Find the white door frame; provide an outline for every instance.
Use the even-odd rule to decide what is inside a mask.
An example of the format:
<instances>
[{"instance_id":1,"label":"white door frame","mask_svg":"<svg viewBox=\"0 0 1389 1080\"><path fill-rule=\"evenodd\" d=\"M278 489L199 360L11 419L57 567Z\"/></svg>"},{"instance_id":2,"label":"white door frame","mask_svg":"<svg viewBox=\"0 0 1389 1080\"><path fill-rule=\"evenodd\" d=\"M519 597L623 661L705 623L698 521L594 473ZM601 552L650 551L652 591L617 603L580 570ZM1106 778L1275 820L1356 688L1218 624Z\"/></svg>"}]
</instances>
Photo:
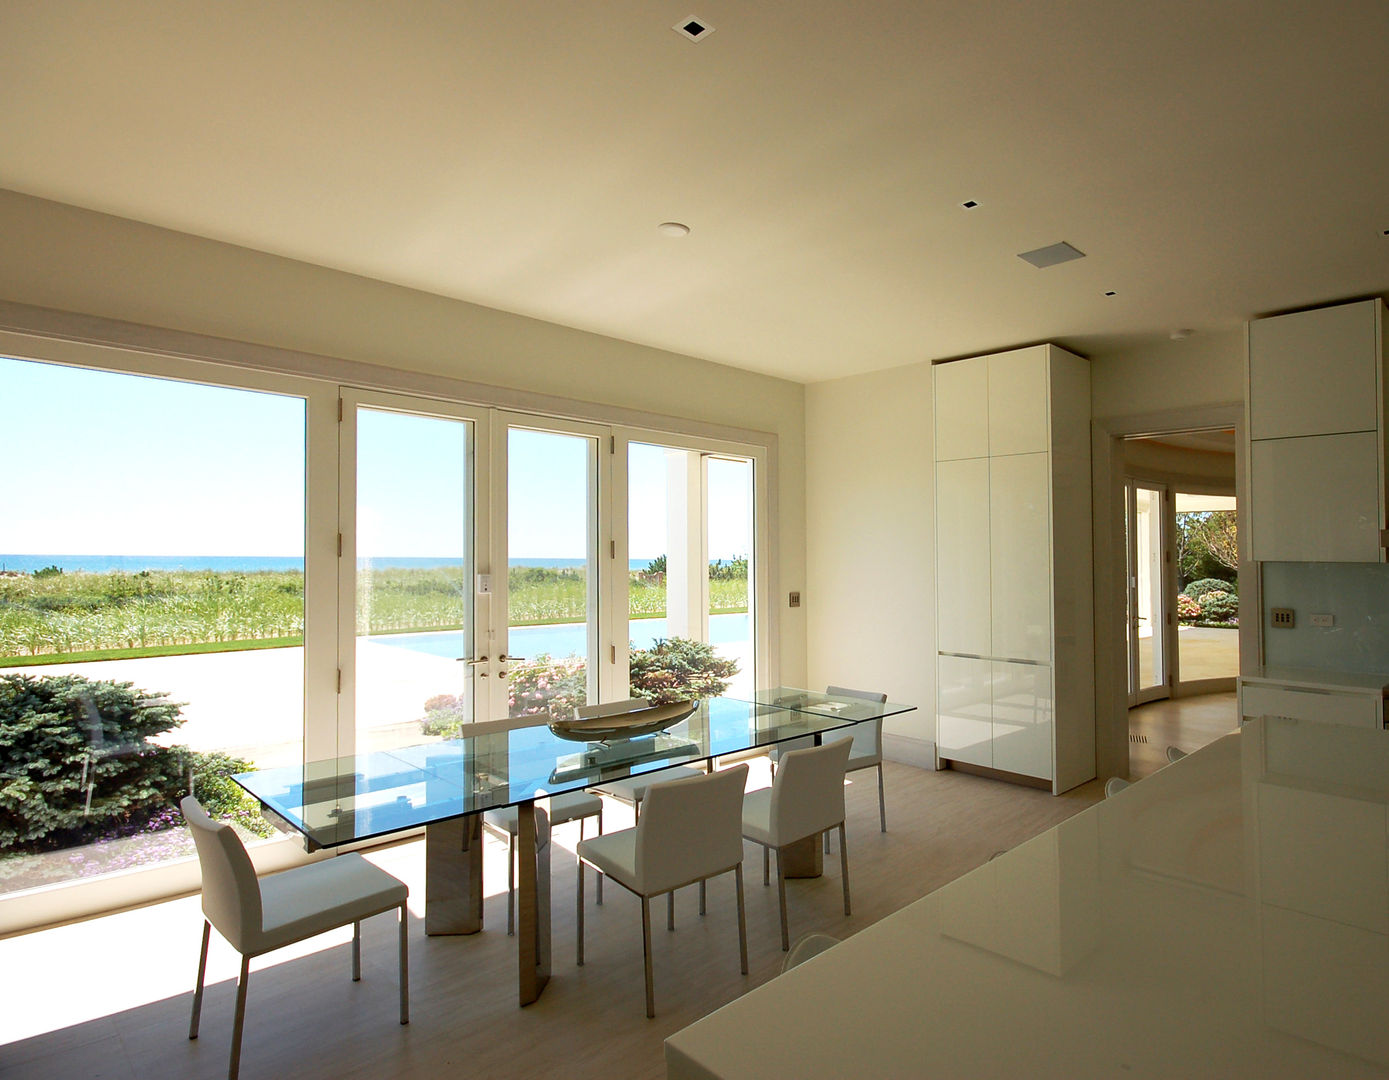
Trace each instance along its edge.
<instances>
[{"instance_id":1,"label":"white door frame","mask_svg":"<svg viewBox=\"0 0 1389 1080\"><path fill-rule=\"evenodd\" d=\"M1129 754L1127 657L1125 623L1127 617L1124 503L1124 456L1121 443L1128 437L1215 428L1236 429L1236 493L1239 507L1248 506L1246 417L1244 403L1232 403L1092 420L1092 493L1093 499L1096 734L1097 776L1127 776ZM1240 535L1240 669L1246 671L1259 663L1259 586L1254 564L1249 559L1248 528Z\"/></svg>"}]
</instances>

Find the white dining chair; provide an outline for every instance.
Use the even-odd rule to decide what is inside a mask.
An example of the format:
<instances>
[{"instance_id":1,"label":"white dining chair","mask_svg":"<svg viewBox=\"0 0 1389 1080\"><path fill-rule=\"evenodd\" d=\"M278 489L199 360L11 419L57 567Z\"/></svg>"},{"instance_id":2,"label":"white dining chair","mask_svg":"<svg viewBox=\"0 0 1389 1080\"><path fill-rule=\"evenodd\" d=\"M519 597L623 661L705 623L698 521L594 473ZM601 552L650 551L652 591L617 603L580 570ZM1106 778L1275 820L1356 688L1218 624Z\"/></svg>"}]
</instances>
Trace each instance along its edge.
<instances>
[{"instance_id":1,"label":"white dining chair","mask_svg":"<svg viewBox=\"0 0 1389 1080\"><path fill-rule=\"evenodd\" d=\"M817 955L828 950L840 942L839 938L820 932L810 932L801 936L791 948L782 961L781 974L786 972Z\"/></svg>"},{"instance_id":2,"label":"white dining chair","mask_svg":"<svg viewBox=\"0 0 1389 1080\"><path fill-rule=\"evenodd\" d=\"M612 781L595 786L592 790L601 795L607 796L632 807L635 821L639 822L643 801L652 782L666 782L678 779L687 779L705 775L704 771L690 766L678 765L653 772ZM642 698L632 698L624 701L577 707L575 711L577 719L591 719L619 715L641 709L649 708L651 703Z\"/></svg>"},{"instance_id":3,"label":"white dining chair","mask_svg":"<svg viewBox=\"0 0 1389 1080\"><path fill-rule=\"evenodd\" d=\"M748 973L740 820L748 766L743 764L725 770L672 781L654 783L646 790L646 807L636 827L582 841L577 847L577 964L584 965L584 865L595 867L641 899L646 1017L655 1017L651 941L650 898L731 871L735 873L741 973Z\"/></svg>"},{"instance_id":4,"label":"white dining chair","mask_svg":"<svg viewBox=\"0 0 1389 1080\"><path fill-rule=\"evenodd\" d=\"M845 773L871 768L877 769L878 798L880 813L880 831L886 833L885 797L882 750L882 718L855 724L851 728L833 729L821 733L821 744L847 739L853 741ZM856 699L877 704L886 704L887 693L863 691L830 685L825 692L828 696ZM813 745L813 738L807 737L774 746L769 754L774 773L782 756L791 749L799 749ZM829 850L827 833L825 851Z\"/></svg>"},{"instance_id":5,"label":"white dining chair","mask_svg":"<svg viewBox=\"0 0 1389 1080\"><path fill-rule=\"evenodd\" d=\"M822 834L837 827L839 833L845 916L851 915L845 824L844 773L851 747L850 741L846 739L784 753L771 787L749 793L744 801L742 829L744 837L764 846L764 885L769 884L769 855L775 850L783 952L789 949L789 939L783 852L787 846L811 837L818 843Z\"/></svg>"},{"instance_id":6,"label":"white dining chair","mask_svg":"<svg viewBox=\"0 0 1389 1080\"><path fill-rule=\"evenodd\" d=\"M515 917L516 847L518 831L519 808L514 806L485 811L482 820L483 828L508 844L508 887L507 932L509 936L514 935ZM584 821L592 817L597 818L597 834L603 836L602 801L599 796L582 791L563 794L549 798L549 819L551 828L578 820L582 841ZM602 877L600 874L597 889L597 903L602 904Z\"/></svg>"},{"instance_id":7,"label":"white dining chair","mask_svg":"<svg viewBox=\"0 0 1389 1080\"><path fill-rule=\"evenodd\" d=\"M1106 798L1112 797L1132 784L1132 781L1117 776L1111 777L1106 781L1104 788Z\"/></svg>"},{"instance_id":8,"label":"white dining chair","mask_svg":"<svg viewBox=\"0 0 1389 1080\"><path fill-rule=\"evenodd\" d=\"M1174 745L1168 745L1165 752L1168 763L1173 763L1187 756L1189 753Z\"/></svg>"},{"instance_id":9,"label":"white dining chair","mask_svg":"<svg viewBox=\"0 0 1389 1080\"><path fill-rule=\"evenodd\" d=\"M213 926L242 956L236 999L228 1077L233 1080L238 1076L250 958L341 926L353 924L352 979L361 979L360 924L363 919L395 909L399 914L399 996L400 1024L409 1023L408 980L407 885L353 852L259 878L241 841L230 825L212 820L194 796L186 796L179 805L194 838L201 870L204 923L197 980L193 997L189 1039L197 1039L211 930Z\"/></svg>"}]
</instances>

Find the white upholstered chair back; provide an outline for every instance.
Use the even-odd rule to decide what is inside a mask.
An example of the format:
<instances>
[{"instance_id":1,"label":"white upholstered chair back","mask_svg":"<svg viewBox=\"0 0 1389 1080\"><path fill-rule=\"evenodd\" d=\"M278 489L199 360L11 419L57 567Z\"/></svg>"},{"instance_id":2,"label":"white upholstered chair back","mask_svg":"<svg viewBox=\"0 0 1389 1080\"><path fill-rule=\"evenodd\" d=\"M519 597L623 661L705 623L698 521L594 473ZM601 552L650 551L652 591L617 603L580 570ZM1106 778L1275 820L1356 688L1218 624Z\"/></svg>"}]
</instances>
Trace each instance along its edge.
<instances>
[{"instance_id":1,"label":"white upholstered chair back","mask_svg":"<svg viewBox=\"0 0 1389 1080\"><path fill-rule=\"evenodd\" d=\"M230 826L211 819L196 798L190 795L181 800L180 808L195 840L202 876L202 907L205 917L240 953L254 953L258 948L263 926L261 895L254 867L240 839Z\"/></svg>"},{"instance_id":2,"label":"white upholstered chair back","mask_svg":"<svg viewBox=\"0 0 1389 1080\"><path fill-rule=\"evenodd\" d=\"M822 743L851 739L853 746L851 756L857 759L863 759L863 764L880 763L882 758L882 719L857 724L847 729L832 730L822 733ZM826 692L830 696L857 699L877 704L885 704L887 700L886 693L870 692L835 686L828 686Z\"/></svg>"},{"instance_id":3,"label":"white upholstered chair back","mask_svg":"<svg viewBox=\"0 0 1389 1080\"><path fill-rule=\"evenodd\" d=\"M770 802L769 825L773 846L780 847L810 835L818 834L843 822L845 817L844 776L851 747L851 740L843 739L816 747L791 751L782 756L773 784Z\"/></svg>"},{"instance_id":4,"label":"white upholstered chair back","mask_svg":"<svg viewBox=\"0 0 1389 1080\"><path fill-rule=\"evenodd\" d=\"M639 892L649 896L730 869L742 863L742 802L749 767L744 764L702 776L651 785L647 790L635 837L635 868Z\"/></svg>"}]
</instances>

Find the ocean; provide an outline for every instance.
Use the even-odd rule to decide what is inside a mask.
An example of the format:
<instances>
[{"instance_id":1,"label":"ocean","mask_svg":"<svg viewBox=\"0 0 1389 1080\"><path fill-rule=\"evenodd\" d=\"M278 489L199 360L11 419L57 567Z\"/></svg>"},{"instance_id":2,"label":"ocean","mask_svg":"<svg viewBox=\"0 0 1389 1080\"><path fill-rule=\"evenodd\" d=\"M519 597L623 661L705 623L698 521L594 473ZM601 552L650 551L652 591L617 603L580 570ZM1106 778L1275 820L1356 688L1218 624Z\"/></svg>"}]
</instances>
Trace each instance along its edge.
<instances>
[{"instance_id":1,"label":"ocean","mask_svg":"<svg viewBox=\"0 0 1389 1080\"><path fill-rule=\"evenodd\" d=\"M28 573L55 565L65 572L97 572L120 571L135 573L144 570L208 570L230 573L251 573L263 571L303 571L303 556L120 555L24 554L0 554L0 570ZM461 558L442 557L394 557L358 560L359 567L369 565L379 568L424 568L462 566ZM509 559L510 566L569 568L585 566L583 558L527 558ZM651 558L629 560L630 570L643 570L650 564Z\"/></svg>"}]
</instances>

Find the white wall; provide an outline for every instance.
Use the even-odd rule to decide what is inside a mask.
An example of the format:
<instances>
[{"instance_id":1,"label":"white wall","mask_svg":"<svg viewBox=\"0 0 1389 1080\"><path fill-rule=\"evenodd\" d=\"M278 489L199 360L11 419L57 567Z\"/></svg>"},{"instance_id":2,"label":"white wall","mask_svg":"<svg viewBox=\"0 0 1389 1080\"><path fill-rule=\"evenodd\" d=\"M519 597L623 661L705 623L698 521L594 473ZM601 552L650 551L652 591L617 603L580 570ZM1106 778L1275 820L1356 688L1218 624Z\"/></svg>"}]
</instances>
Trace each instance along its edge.
<instances>
[{"instance_id":1,"label":"white wall","mask_svg":"<svg viewBox=\"0 0 1389 1080\"><path fill-rule=\"evenodd\" d=\"M887 692L891 700L918 705L918 711L886 722L885 733L918 741L907 750L928 755L935 741L935 697L934 472L930 363L921 364L809 385L806 397L807 555L805 601L809 686L836 684Z\"/></svg>"},{"instance_id":2,"label":"white wall","mask_svg":"<svg viewBox=\"0 0 1389 1080\"><path fill-rule=\"evenodd\" d=\"M1116 352L1092 355L1092 417L1100 419L1187 409L1199 406L1238 403L1244 400L1243 362L1245 333L1240 329L1220 333L1198 334L1180 341L1163 340Z\"/></svg>"},{"instance_id":3,"label":"white wall","mask_svg":"<svg viewBox=\"0 0 1389 1080\"><path fill-rule=\"evenodd\" d=\"M803 587L805 576L804 386L797 384L213 241L0 190L0 301L159 327L449 378L776 435L779 484L774 512L779 544L780 678L791 685L805 682L804 609L786 610L785 592Z\"/></svg>"}]
</instances>

